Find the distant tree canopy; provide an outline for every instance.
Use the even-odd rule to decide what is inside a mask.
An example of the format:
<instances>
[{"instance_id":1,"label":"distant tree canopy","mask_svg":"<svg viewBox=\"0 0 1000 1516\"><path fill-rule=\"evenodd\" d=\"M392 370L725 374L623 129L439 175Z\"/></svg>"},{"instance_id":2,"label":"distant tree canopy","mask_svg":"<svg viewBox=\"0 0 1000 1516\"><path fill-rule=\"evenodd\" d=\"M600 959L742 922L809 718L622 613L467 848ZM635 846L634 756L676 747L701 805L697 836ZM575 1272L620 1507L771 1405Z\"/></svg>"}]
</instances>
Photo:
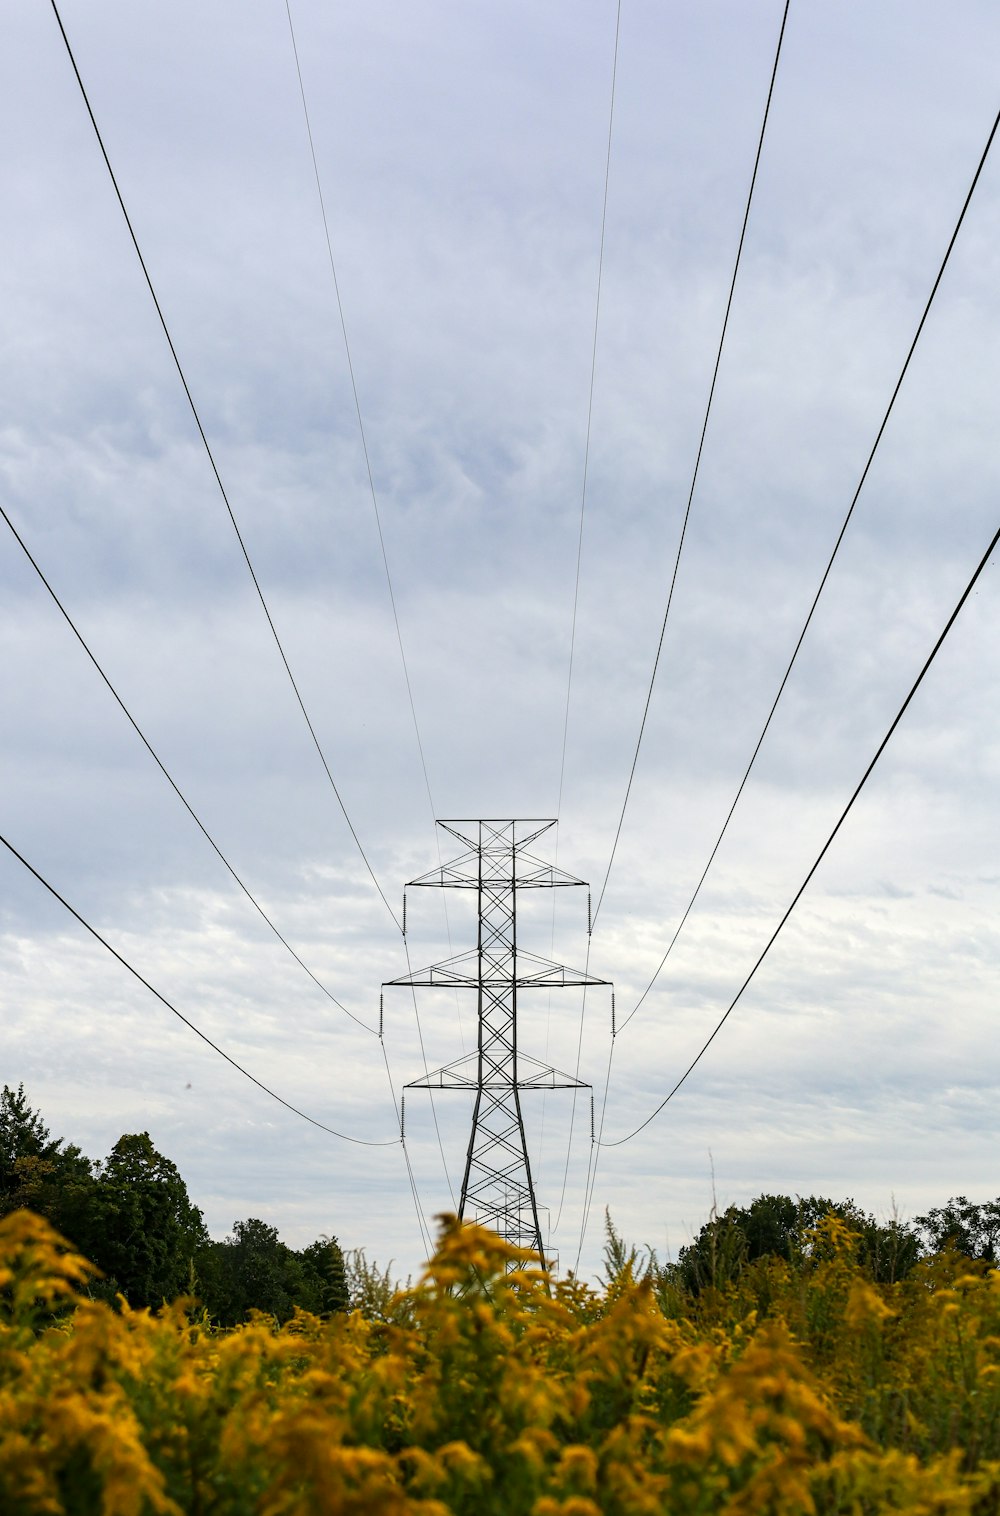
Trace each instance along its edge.
<instances>
[{"instance_id":1,"label":"distant tree canopy","mask_svg":"<svg viewBox=\"0 0 1000 1516\"><path fill-rule=\"evenodd\" d=\"M634 1276L644 1275L663 1288L678 1287L695 1296L708 1289L727 1289L760 1259L779 1258L796 1265L808 1260L816 1247L816 1226L830 1214L841 1219L855 1236L858 1260L877 1283L891 1283L906 1276L922 1256L952 1247L969 1258L995 1265L1000 1261L1000 1200L977 1205L961 1195L907 1224L894 1218L881 1223L850 1199L837 1201L825 1197L762 1194L744 1207L733 1205L704 1224L690 1245L680 1249L676 1262L661 1263L652 1249L626 1245L608 1216L604 1271L609 1282L627 1269Z\"/></svg>"},{"instance_id":2,"label":"distant tree canopy","mask_svg":"<svg viewBox=\"0 0 1000 1516\"><path fill-rule=\"evenodd\" d=\"M121 1293L133 1308L156 1307L185 1293L198 1297L219 1325L236 1325L255 1309L287 1321L297 1306L317 1314L347 1309L348 1297L343 1255L335 1238L320 1238L299 1252L282 1243L275 1229L257 1218L234 1222L233 1234L222 1242L213 1241L176 1165L156 1149L148 1132L122 1135L105 1161L92 1162L78 1147L53 1139L40 1114L31 1108L21 1084L16 1091L5 1085L0 1096L0 1216L25 1207L42 1215L100 1268L104 1277L91 1287L92 1293L113 1302Z\"/></svg>"},{"instance_id":3,"label":"distant tree canopy","mask_svg":"<svg viewBox=\"0 0 1000 1516\"><path fill-rule=\"evenodd\" d=\"M979 1259L995 1265L1000 1261L1000 1199L982 1204L972 1203L964 1196L950 1198L947 1205L933 1209L929 1213L915 1218L931 1251L939 1251L950 1242L961 1253L973 1259Z\"/></svg>"},{"instance_id":4,"label":"distant tree canopy","mask_svg":"<svg viewBox=\"0 0 1000 1516\"><path fill-rule=\"evenodd\" d=\"M103 1272L90 1291L112 1303L121 1293L133 1308L157 1306L182 1294L197 1297L220 1326L237 1326L254 1310L287 1321L298 1307L320 1315L347 1309L360 1296L385 1303L394 1291L388 1275L356 1258L352 1267L362 1273L349 1288L344 1257L335 1237L321 1237L300 1251L283 1244L275 1228L257 1217L234 1221L232 1233L222 1241L212 1240L175 1164L156 1149L148 1132L121 1135L106 1160L93 1162L76 1146L52 1136L40 1113L31 1108L21 1084L16 1091L5 1085L0 1096L0 1216L25 1207L44 1216ZM661 1263L651 1250L626 1246L609 1220L605 1263L609 1281L624 1269L652 1278L658 1286L697 1294L730 1285L759 1259L779 1257L795 1265L809 1258L817 1224L830 1214L840 1217L857 1237L858 1258L879 1284L904 1278L922 1255L953 1247L971 1259L995 1265L1000 1261L1000 1199L978 1204L958 1195L907 1225L895 1219L881 1223L850 1200L763 1194L743 1207L733 1205L711 1217L673 1263Z\"/></svg>"},{"instance_id":5,"label":"distant tree canopy","mask_svg":"<svg viewBox=\"0 0 1000 1516\"><path fill-rule=\"evenodd\" d=\"M921 1256L920 1236L913 1228L894 1219L882 1224L849 1199L841 1201L816 1196L792 1198L785 1195L762 1194L745 1207L730 1206L703 1226L690 1246L680 1249L677 1266L683 1284L695 1293L707 1287L721 1288L732 1282L746 1266L763 1257L779 1257L793 1263L805 1256L811 1245L811 1234L823 1217L833 1214L843 1220L859 1237L858 1256L876 1281L887 1283L906 1276Z\"/></svg>"},{"instance_id":6,"label":"distant tree canopy","mask_svg":"<svg viewBox=\"0 0 1000 1516\"><path fill-rule=\"evenodd\" d=\"M214 1302L213 1314L222 1326L237 1325L253 1310L263 1311L283 1321L291 1317L296 1305L319 1315L348 1308L348 1293L343 1256L335 1239L320 1239L297 1253L281 1242L276 1229L256 1217L234 1223L233 1233L221 1243L216 1243L200 1258L206 1295Z\"/></svg>"},{"instance_id":7,"label":"distant tree canopy","mask_svg":"<svg viewBox=\"0 0 1000 1516\"><path fill-rule=\"evenodd\" d=\"M211 1244L200 1210L190 1201L184 1180L175 1165L155 1149L148 1132L120 1136L106 1162L98 1164L89 1219L95 1260L131 1304L154 1305L186 1292L194 1293L197 1258Z\"/></svg>"}]
</instances>

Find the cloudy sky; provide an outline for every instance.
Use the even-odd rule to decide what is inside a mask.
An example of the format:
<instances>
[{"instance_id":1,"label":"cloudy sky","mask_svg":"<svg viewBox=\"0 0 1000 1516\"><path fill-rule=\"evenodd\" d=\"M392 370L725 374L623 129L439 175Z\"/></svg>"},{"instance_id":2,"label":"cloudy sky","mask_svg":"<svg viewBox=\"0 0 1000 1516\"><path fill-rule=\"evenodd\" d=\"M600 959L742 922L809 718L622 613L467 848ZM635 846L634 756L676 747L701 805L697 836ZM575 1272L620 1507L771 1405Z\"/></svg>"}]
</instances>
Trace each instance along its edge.
<instances>
[{"instance_id":1,"label":"cloudy sky","mask_svg":"<svg viewBox=\"0 0 1000 1516\"><path fill-rule=\"evenodd\" d=\"M62 17L233 510L351 821L397 915L404 882L437 863L433 816L557 815L617 7L614 3L293 3L292 10L377 500L427 771L422 773L369 487L283 0L134 6L122 0L62 0ZM986 0L792 3L733 311L648 726L589 961L628 1015L662 957L732 801L863 468L1000 103L1000 13ZM1 52L0 471L3 506L137 722L223 852L310 969L362 1021L377 1022L380 983L406 970L401 939L362 861L301 717L191 416L49 5L10 0ZM273 937L177 800L82 651L9 529L0 522L3 835L187 1017L294 1105L375 1148L338 1142L267 1100L148 995L9 855L0 859L0 1080L24 1084L54 1130L101 1157L123 1131L145 1130L179 1166L216 1236L253 1214L299 1245L326 1231L407 1273L424 1255L379 1041L333 1005ZM676 1253L718 1204L773 1191L828 1194L909 1217L955 1193L996 1196L1000 585L988 570L822 868L740 1005L683 1091L632 1143L602 1150L581 1267L596 1269L605 1205L626 1234ZM670 582L780 24L781 4L622 2L592 430L558 862L599 888L607 868ZM612 1141L644 1121L691 1059L749 970L827 836L996 528L1000 493L1000 145L987 165L817 614L716 863L662 976L617 1041L604 1130ZM530 1139L545 1227L563 1266L578 1256L590 1143L589 1107L535 1096ZM569 991L524 1001L521 1045L602 1089L611 1034L607 995ZM440 1097L407 1099L407 1143L425 1217L448 1208L460 1184L470 1112L466 1096ZM527 945L579 966L587 954L584 893L534 899L521 919ZM467 901L411 896L408 943L415 968L475 941ZM433 1068L474 1045L474 1005L429 993L419 1001L424 1054ZM424 1070L412 1000L386 993L385 1048L395 1090Z\"/></svg>"}]
</instances>

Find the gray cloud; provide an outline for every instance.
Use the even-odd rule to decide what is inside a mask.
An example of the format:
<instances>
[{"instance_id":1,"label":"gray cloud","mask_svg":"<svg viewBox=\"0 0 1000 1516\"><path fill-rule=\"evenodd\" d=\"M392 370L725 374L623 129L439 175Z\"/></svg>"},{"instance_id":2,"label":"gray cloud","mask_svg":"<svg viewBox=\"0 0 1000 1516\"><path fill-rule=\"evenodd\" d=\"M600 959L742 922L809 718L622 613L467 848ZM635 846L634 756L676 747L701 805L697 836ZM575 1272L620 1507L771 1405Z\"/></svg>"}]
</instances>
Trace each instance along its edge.
<instances>
[{"instance_id":1,"label":"gray cloud","mask_svg":"<svg viewBox=\"0 0 1000 1516\"><path fill-rule=\"evenodd\" d=\"M371 5L335 13L301 0L294 10L382 521L434 800L440 814L551 814L556 802L579 513L614 9ZM632 802L591 952L626 1015L656 969L726 812L865 461L995 111L993 7L908 4L792 10L704 462ZM4 131L0 470L5 505L170 771L283 931L350 1009L377 1018L379 983L403 970L401 947L310 747L192 423L50 16L23 6L10 16L0 84ZM235 511L349 811L390 900L437 859L389 605L283 14L183 4L161 12L65 0L64 17ZM990 1059L996 971L996 570L989 571L799 910L697 1074L641 1139L601 1153L594 1216L609 1202L626 1231L676 1249L711 1205L710 1151L720 1202L786 1188L915 1212L954 1191L994 1193L996 1078ZM601 885L664 607L781 10L624 4L560 863ZM990 162L785 700L703 894L656 988L616 1044L606 1130L620 1136L661 1100L727 1005L815 856L996 525L998 168ZM167 997L302 1109L360 1136L393 1136L394 1112L377 1041L340 1015L282 951L179 808L9 537L0 542L4 831ZM24 1082L55 1128L98 1155L124 1130L146 1127L180 1165L216 1232L259 1213L302 1242L324 1230L415 1269L421 1245L399 1151L343 1147L265 1102L83 936L11 859L0 860L2 1078ZM590 1145L588 1104L549 1096L528 1118L544 1202L564 1264L575 1258ZM525 1045L571 1070L578 1056L579 998L525 1005ZM427 1213L451 1203L429 1109L412 1096L406 1127ZM456 1056L473 1031L473 1006L428 996L420 1020L430 1063ZM396 1090L422 1068L412 1004L399 991L387 1008L386 1045ZM610 1039L607 996L589 997L580 1066L601 1095ZM414 962L448 952L439 900L410 902ZM451 1184L458 1185L469 1111L460 1097L436 1105ZM558 901L555 954L583 961L585 905ZM543 953L554 930L545 905L524 918ZM454 903L454 944L469 941L468 915Z\"/></svg>"}]
</instances>

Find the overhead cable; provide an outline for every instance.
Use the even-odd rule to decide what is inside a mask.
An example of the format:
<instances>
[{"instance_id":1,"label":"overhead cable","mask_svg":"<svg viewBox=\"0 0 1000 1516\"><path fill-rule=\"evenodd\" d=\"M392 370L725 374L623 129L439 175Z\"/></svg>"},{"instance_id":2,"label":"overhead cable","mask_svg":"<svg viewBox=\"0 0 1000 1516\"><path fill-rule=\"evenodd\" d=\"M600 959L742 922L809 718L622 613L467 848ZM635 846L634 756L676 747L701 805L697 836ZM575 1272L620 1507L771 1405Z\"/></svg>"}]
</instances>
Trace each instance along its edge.
<instances>
[{"instance_id":1,"label":"overhead cable","mask_svg":"<svg viewBox=\"0 0 1000 1516\"><path fill-rule=\"evenodd\" d=\"M425 786L432 813L436 815L407 663L376 491L338 278L333 251L332 241L313 135L291 9L290 0L285 0L285 5L305 123L337 307L377 531L404 678Z\"/></svg>"},{"instance_id":2,"label":"overhead cable","mask_svg":"<svg viewBox=\"0 0 1000 1516\"><path fill-rule=\"evenodd\" d=\"M885 430L887 423L930 309L935 297L967 211L995 137L1000 121L1000 111L995 118L950 239L915 334L894 389L877 435L846 517L839 533L818 590L793 652L792 657L757 743L750 761L724 823L694 892L655 973L633 1009L618 1027L611 1043L603 1101L597 1139L592 1149L591 1160L588 1170L584 1215L577 1258L577 1267L581 1255L596 1183L597 1168L601 1146L619 1145L630 1138L620 1139L615 1143L605 1143L603 1139L603 1131L614 1050L617 1037L634 1015L651 989L664 965L686 921L713 861L750 773L788 679L835 558L879 444ZM676 1086L671 1090L663 1103L672 1098L705 1052L732 1009L731 1005L708 1040ZM981 564L976 576L982 571L983 564ZM941 638L947 633L947 626ZM743 993L744 984L739 993ZM635 1131L642 1130L642 1126Z\"/></svg>"},{"instance_id":3,"label":"overhead cable","mask_svg":"<svg viewBox=\"0 0 1000 1516\"><path fill-rule=\"evenodd\" d=\"M915 350L941 282L1000 123L998 111L938 271L860 478L775 697L727 815L689 902L655 972L633 1008L617 1030L622 1031L636 1013L658 978L687 920L721 844L750 775L794 666L880 444Z\"/></svg>"},{"instance_id":4,"label":"overhead cable","mask_svg":"<svg viewBox=\"0 0 1000 1516\"><path fill-rule=\"evenodd\" d=\"M375 521L403 674L427 797L431 812L432 824L439 866L442 862L434 803L407 662L369 451L334 254L331 234L290 3L284 0L311 160L337 308ZM430 1101L438 1144L453 1205L454 1195L444 1155L433 1094ZM416 997L414 992L413 1007L422 1056L424 1045ZM451 931L447 903L441 896L450 953L451 949ZM457 990L455 996L460 1036L464 1052L464 1034Z\"/></svg>"},{"instance_id":5,"label":"overhead cable","mask_svg":"<svg viewBox=\"0 0 1000 1516\"><path fill-rule=\"evenodd\" d=\"M662 650L696 485L738 276L771 104L789 7L786 0L775 53L730 286L700 436L657 649L623 803L607 868L590 925L592 931L601 908L614 860L632 787ZM566 1192L575 1113L575 1098L570 1123L556 1228L561 1218ZM580 535L577 560L577 595L579 590L580 558L582 549L583 519L590 437L590 412L588 408L587 446L584 473L584 500L581 504ZM582 1050L583 1021L586 999L584 988L577 1051L577 1078ZM593 360L591 375L591 406L596 362L597 320L595 315ZM569 684L564 728L562 762L564 768L569 711ZM577 601L574 597L573 634L575 640ZM611 126L609 121L608 168L610 164ZM602 220L601 252L603 259L604 225ZM617 65L618 34L616 29L615 69ZM560 769L560 804L564 770ZM589 963L591 939L588 934L587 954ZM605 216L607 201L607 171L605 185ZM570 683L572 679L572 646L571 642ZM600 297L600 272L598 286L598 313ZM612 94L612 114L614 103L614 72Z\"/></svg>"},{"instance_id":6,"label":"overhead cable","mask_svg":"<svg viewBox=\"0 0 1000 1516\"><path fill-rule=\"evenodd\" d=\"M400 1141L399 1137L376 1141L354 1137L332 1128L301 1110L264 1083L237 1061L178 1009L159 991L95 928L70 903L18 850L6 837L0 834L0 842L73 917L98 942L137 980L162 1004L214 1051L242 1075L272 1099L311 1125L337 1138L359 1146L374 1147L394 1146Z\"/></svg>"},{"instance_id":7,"label":"overhead cable","mask_svg":"<svg viewBox=\"0 0 1000 1516\"><path fill-rule=\"evenodd\" d=\"M755 963L725 1011L692 1060L661 1102L635 1129L619 1139L606 1140L602 1137L614 1051L617 1044L617 1033L611 1041L603 1095L599 1133L592 1150L585 1190L585 1205L576 1264L578 1270L595 1188L599 1155L602 1148L622 1146L632 1140L650 1124L680 1090L716 1038L760 967L813 877L894 733L967 600L1000 542L1000 528L998 528L879 746L816 859Z\"/></svg>"},{"instance_id":8,"label":"overhead cable","mask_svg":"<svg viewBox=\"0 0 1000 1516\"><path fill-rule=\"evenodd\" d=\"M632 759L629 775L609 860L594 912L592 925L596 925L612 869L633 784L658 670L701 462L741 260L769 115L790 1L786 0L775 55L731 282L688 496L653 667L648 685L640 727Z\"/></svg>"},{"instance_id":9,"label":"overhead cable","mask_svg":"<svg viewBox=\"0 0 1000 1516\"><path fill-rule=\"evenodd\" d=\"M578 1029L576 1059L574 1074L576 1084L572 1091L572 1100L559 1202L555 1221L551 1227L551 1233L558 1233L566 1198L578 1091L582 1061L582 1051L587 992L586 978L589 974L592 938L588 933L585 962L583 971L584 979L581 1000L581 1009Z\"/></svg>"},{"instance_id":10,"label":"overhead cable","mask_svg":"<svg viewBox=\"0 0 1000 1516\"><path fill-rule=\"evenodd\" d=\"M433 1091L429 1091L432 1097L430 1103L437 1144L453 1208L456 1212L458 1208L446 1159L435 1104L433 1100ZM421 1058L425 1076L429 1083L430 1070L427 1058L415 986L411 985L411 996ZM412 978L413 971L409 952L408 939L404 936L403 943L407 966L407 974Z\"/></svg>"},{"instance_id":11,"label":"overhead cable","mask_svg":"<svg viewBox=\"0 0 1000 1516\"><path fill-rule=\"evenodd\" d=\"M105 145L55 0L50 0L55 17L134 248L198 432L269 627L312 741L355 844L376 889L398 930L402 928L376 876L343 800L296 681L233 510L157 295Z\"/></svg>"},{"instance_id":12,"label":"overhead cable","mask_svg":"<svg viewBox=\"0 0 1000 1516\"><path fill-rule=\"evenodd\" d=\"M621 17L621 0L617 0L602 206L586 425L570 642L556 812L557 822L561 813L564 784L577 625L592 424L608 203ZM550 1232L558 1231L565 1197L578 1091L574 1087L565 1166L558 1211ZM586 1003L586 986L583 986L581 1001L576 1078L579 1079L579 1068ZM546 1107L546 1094L543 1090L541 1105L541 1126L538 1149L539 1165L544 1147ZM551 990L546 1013L545 1057L548 1057L551 1028ZM554 953L557 902L553 892L550 945ZM559 834L557 829L554 860L558 863ZM590 942L588 937L588 968Z\"/></svg>"},{"instance_id":13,"label":"overhead cable","mask_svg":"<svg viewBox=\"0 0 1000 1516\"><path fill-rule=\"evenodd\" d=\"M564 783L579 598L592 423L606 230L621 15L621 0L618 0L617 8L609 112L595 306L592 342L586 429L571 627L571 633L556 815L560 816Z\"/></svg>"},{"instance_id":14,"label":"overhead cable","mask_svg":"<svg viewBox=\"0 0 1000 1516\"><path fill-rule=\"evenodd\" d=\"M579 1241L574 1270L578 1273L590 1215L596 1183L601 1140L604 1128L614 1053L617 1045L617 1036L613 1035L609 1040L608 1057L599 1119L597 1140L592 1142L588 1162L587 1174L584 1189L584 1202Z\"/></svg>"},{"instance_id":15,"label":"overhead cable","mask_svg":"<svg viewBox=\"0 0 1000 1516\"><path fill-rule=\"evenodd\" d=\"M384 1038L380 1033L379 1040L387 1078L400 1135L400 1141L409 1184L420 1231L422 1244L427 1250L426 1256L429 1258L433 1252L433 1243L417 1188L415 1175L408 1151L403 1124L403 1114L400 1101L397 1095Z\"/></svg>"},{"instance_id":16,"label":"overhead cable","mask_svg":"<svg viewBox=\"0 0 1000 1516\"><path fill-rule=\"evenodd\" d=\"M416 1181L402 1129L400 1109L383 1040L379 1039L399 1132L396 1138L379 1140L363 1139L340 1132L306 1113L273 1090L237 1061L178 1009L159 991L78 912L4 836L0 835L0 842L91 935L160 1002L215 1052L263 1092L292 1113L323 1132L355 1145L369 1147L401 1146L422 1242L429 1257L433 1250L433 1243L417 1188Z\"/></svg>"},{"instance_id":17,"label":"overhead cable","mask_svg":"<svg viewBox=\"0 0 1000 1516\"><path fill-rule=\"evenodd\" d=\"M1000 542L999 526L904 700L826 841L768 941L724 1013L694 1058L668 1093L644 1121L624 1137L599 1143L604 1147L620 1146L634 1138L657 1116L680 1089L712 1043L754 977L819 867L892 737L971 593Z\"/></svg>"},{"instance_id":18,"label":"overhead cable","mask_svg":"<svg viewBox=\"0 0 1000 1516\"><path fill-rule=\"evenodd\" d=\"M377 1029L352 1012L337 998L308 966L287 940L245 883L197 814L130 711L21 536L4 507L0 503L0 514L85 653L135 732L191 818L239 887L263 920L292 957L327 998L357 1024L377 1036Z\"/></svg>"}]
</instances>

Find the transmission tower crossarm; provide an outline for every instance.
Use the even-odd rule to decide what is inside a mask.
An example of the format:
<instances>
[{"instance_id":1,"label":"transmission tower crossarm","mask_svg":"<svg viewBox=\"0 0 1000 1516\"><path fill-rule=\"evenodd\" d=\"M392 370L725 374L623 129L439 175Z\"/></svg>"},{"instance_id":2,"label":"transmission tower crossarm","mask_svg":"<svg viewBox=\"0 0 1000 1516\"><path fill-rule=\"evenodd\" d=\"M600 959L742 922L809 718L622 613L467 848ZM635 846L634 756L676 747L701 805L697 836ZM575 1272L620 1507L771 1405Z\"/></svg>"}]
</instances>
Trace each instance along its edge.
<instances>
[{"instance_id":1,"label":"transmission tower crossarm","mask_svg":"<svg viewBox=\"0 0 1000 1516\"><path fill-rule=\"evenodd\" d=\"M432 870L405 884L404 891L413 888L462 888L477 891L480 885L476 855L470 854ZM531 867L529 871L518 870L514 881L518 889L543 888L586 887L586 882L552 865L523 854L519 852L519 859L526 858Z\"/></svg>"},{"instance_id":2,"label":"transmission tower crossarm","mask_svg":"<svg viewBox=\"0 0 1000 1516\"><path fill-rule=\"evenodd\" d=\"M474 952L462 954L427 967L383 981L383 987L465 987L476 990L482 984L505 984L512 978L502 963L493 965L486 973L482 972L480 955ZM518 952L518 966L513 975L513 982L518 988L575 987L608 985L610 981L529 953ZM528 964L538 965L530 970L526 969Z\"/></svg>"},{"instance_id":3,"label":"transmission tower crossarm","mask_svg":"<svg viewBox=\"0 0 1000 1516\"><path fill-rule=\"evenodd\" d=\"M586 970L574 969L533 954L522 952L519 957L538 966L533 972L518 974L517 983L520 988L570 987L595 986L609 985L610 981L591 974Z\"/></svg>"},{"instance_id":4,"label":"transmission tower crossarm","mask_svg":"<svg viewBox=\"0 0 1000 1516\"><path fill-rule=\"evenodd\" d=\"M478 1052L468 1054L421 1078L408 1082L403 1088L410 1089L425 1088L463 1090L476 1089L480 1081L479 1056ZM517 1087L524 1090L541 1089L575 1089L592 1088L589 1084L520 1052L519 1065L531 1065L535 1071L528 1077L518 1077Z\"/></svg>"}]
</instances>

